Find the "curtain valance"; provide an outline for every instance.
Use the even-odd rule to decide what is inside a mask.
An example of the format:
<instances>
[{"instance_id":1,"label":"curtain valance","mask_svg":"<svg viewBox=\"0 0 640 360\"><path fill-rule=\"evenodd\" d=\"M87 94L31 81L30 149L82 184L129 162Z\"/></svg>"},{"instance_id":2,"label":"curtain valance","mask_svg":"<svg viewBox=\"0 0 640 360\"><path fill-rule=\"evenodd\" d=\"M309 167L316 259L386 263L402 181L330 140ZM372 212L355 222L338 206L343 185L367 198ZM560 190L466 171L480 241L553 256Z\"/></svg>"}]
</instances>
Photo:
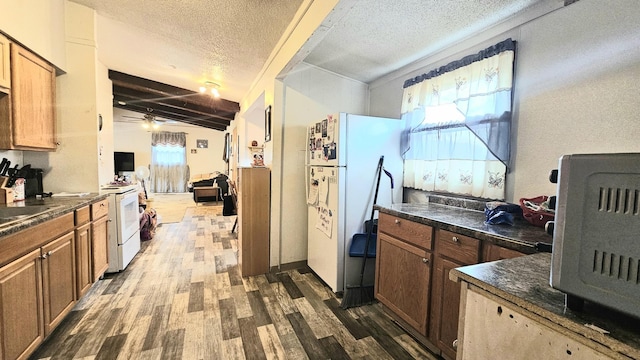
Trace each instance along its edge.
<instances>
[{"instance_id":1,"label":"curtain valance","mask_svg":"<svg viewBox=\"0 0 640 360\"><path fill-rule=\"evenodd\" d=\"M152 132L152 146L163 145L168 145L175 146L186 147L186 133L182 132L170 132L163 131L159 132Z\"/></svg>"},{"instance_id":2,"label":"curtain valance","mask_svg":"<svg viewBox=\"0 0 640 360\"><path fill-rule=\"evenodd\" d=\"M445 65L421 75L408 79L404 83L403 88L406 88L432 78L468 65L475 62L488 58L505 51L515 51L516 43L510 38L485 49L475 54L466 56L459 60L453 61Z\"/></svg>"}]
</instances>

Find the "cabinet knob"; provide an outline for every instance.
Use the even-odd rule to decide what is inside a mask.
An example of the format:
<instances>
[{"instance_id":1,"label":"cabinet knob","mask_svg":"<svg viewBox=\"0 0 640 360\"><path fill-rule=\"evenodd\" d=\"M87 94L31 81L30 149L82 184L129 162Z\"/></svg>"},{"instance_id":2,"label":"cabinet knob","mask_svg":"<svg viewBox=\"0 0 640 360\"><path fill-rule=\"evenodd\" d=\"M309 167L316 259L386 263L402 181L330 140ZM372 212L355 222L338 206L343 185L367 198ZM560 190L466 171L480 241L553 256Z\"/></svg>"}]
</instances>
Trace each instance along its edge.
<instances>
[{"instance_id":1,"label":"cabinet knob","mask_svg":"<svg viewBox=\"0 0 640 360\"><path fill-rule=\"evenodd\" d=\"M422 262L424 263L428 263L429 261L429 259L427 258L422 258Z\"/></svg>"},{"instance_id":2,"label":"cabinet knob","mask_svg":"<svg viewBox=\"0 0 640 360\"><path fill-rule=\"evenodd\" d=\"M453 348L457 350L458 344L458 339L455 339L452 344Z\"/></svg>"},{"instance_id":3,"label":"cabinet knob","mask_svg":"<svg viewBox=\"0 0 640 360\"><path fill-rule=\"evenodd\" d=\"M452 239L452 241L456 243L459 242L459 238L455 236L453 236Z\"/></svg>"},{"instance_id":4,"label":"cabinet knob","mask_svg":"<svg viewBox=\"0 0 640 360\"><path fill-rule=\"evenodd\" d=\"M40 258L42 259L46 259L47 258L53 254L53 251L49 251L47 252L42 254Z\"/></svg>"},{"instance_id":5,"label":"cabinet knob","mask_svg":"<svg viewBox=\"0 0 640 360\"><path fill-rule=\"evenodd\" d=\"M400 220L399 219L395 219L394 223L395 221L395 224L400 224Z\"/></svg>"}]
</instances>

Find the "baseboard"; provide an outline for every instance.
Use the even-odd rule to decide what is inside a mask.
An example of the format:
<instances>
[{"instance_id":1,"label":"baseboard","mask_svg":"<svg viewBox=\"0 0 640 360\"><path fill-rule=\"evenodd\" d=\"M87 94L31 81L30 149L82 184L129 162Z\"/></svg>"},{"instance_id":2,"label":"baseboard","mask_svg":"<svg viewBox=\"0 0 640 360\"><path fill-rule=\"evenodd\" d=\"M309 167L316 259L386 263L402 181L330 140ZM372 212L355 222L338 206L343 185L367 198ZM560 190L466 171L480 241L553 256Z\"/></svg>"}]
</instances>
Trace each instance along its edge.
<instances>
[{"instance_id":1,"label":"baseboard","mask_svg":"<svg viewBox=\"0 0 640 360\"><path fill-rule=\"evenodd\" d=\"M303 260L303 261L292 262L290 263L282 264L279 266L274 266L270 268L270 273L275 273L283 271L298 269L303 269L308 270L307 260Z\"/></svg>"}]
</instances>

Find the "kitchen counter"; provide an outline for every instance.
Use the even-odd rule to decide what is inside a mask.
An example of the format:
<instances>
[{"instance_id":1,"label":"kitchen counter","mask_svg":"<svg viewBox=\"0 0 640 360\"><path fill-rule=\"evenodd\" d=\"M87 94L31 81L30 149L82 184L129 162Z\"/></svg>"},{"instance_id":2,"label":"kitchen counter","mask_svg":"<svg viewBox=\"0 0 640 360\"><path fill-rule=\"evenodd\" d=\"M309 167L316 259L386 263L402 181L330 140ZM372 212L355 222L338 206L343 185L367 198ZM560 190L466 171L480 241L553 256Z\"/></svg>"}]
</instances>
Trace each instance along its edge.
<instances>
[{"instance_id":1,"label":"kitchen counter","mask_svg":"<svg viewBox=\"0 0 640 360\"><path fill-rule=\"evenodd\" d=\"M485 212L461 207L434 203L427 203L415 204L403 203L393 205L389 207L375 206L378 211L398 217L472 237L527 254L532 254L537 252L535 245L538 243L551 244L553 239L542 228L533 226L524 219L516 219L514 225L490 225L485 223Z\"/></svg>"},{"instance_id":2,"label":"kitchen counter","mask_svg":"<svg viewBox=\"0 0 640 360\"><path fill-rule=\"evenodd\" d=\"M534 314L556 324L561 334L576 336L608 349L627 358L640 359L640 320L586 301L583 311L572 311L564 306L565 294L549 286L551 255L547 252L510 259L462 267L451 270L450 279L456 281L464 281L502 299L520 309L526 314Z\"/></svg>"},{"instance_id":3,"label":"kitchen counter","mask_svg":"<svg viewBox=\"0 0 640 360\"><path fill-rule=\"evenodd\" d=\"M63 215L90 204L94 202L99 201L107 197L107 194L90 193L84 196L64 197L49 197L41 199L28 198L23 201L4 205L0 203L0 207L45 206L53 207L34 216L26 217L22 219L8 223L0 224L0 237L12 234Z\"/></svg>"}]
</instances>

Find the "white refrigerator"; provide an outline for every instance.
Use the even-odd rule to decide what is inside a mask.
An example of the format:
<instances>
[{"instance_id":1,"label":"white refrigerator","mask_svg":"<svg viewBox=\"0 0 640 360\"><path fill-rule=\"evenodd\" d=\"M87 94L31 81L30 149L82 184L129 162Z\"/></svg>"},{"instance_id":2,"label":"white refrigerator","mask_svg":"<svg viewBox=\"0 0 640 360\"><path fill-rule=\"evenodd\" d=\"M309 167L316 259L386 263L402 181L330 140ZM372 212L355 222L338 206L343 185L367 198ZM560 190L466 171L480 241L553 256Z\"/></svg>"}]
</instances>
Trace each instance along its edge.
<instances>
[{"instance_id":1,"label":"white refrigerator","mask_svg":"<svg viewBox=\"0 0 640 360\"><path fill-rule=\"evenodd\" d=\"M392 174L394 185L391 189L391 179L383 172L381 176L377 204L385 206L402 202L402 181L403 163L400 154L400 135L403 123L398 119L383 118L341 113L328 116L309 125L307 131L308 139L306 165L306 181L308 213L308 265L335 293L343 292L346 287L359 285L363 257L350 257L349 252L352 236L357 233L365 233L364 222L370 219L377 177L377 169L380 156L384 156L383 168ZM374 259L368 259L365 279L373 279Z\"/></svg>"}]
</instances>

